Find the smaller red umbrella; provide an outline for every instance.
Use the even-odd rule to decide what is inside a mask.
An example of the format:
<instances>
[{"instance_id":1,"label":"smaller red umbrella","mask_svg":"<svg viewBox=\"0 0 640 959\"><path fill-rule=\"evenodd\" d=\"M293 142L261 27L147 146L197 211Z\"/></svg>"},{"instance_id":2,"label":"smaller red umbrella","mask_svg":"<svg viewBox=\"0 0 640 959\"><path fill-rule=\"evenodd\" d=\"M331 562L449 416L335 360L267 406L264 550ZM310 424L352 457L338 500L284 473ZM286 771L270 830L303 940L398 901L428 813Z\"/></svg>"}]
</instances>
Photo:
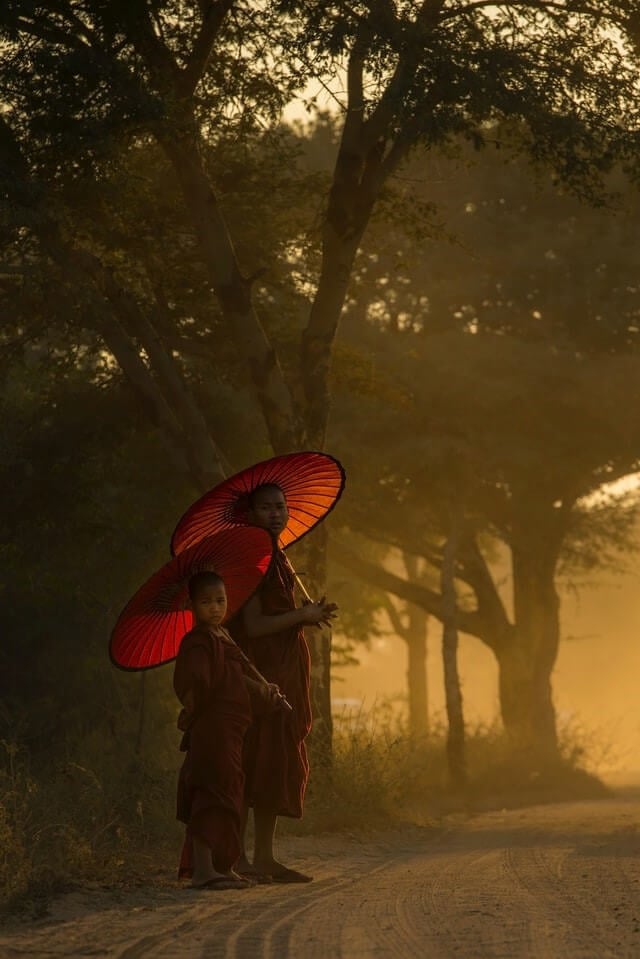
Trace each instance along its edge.
<instances>
[{"instance_id":1,"label":"smaller red umbrella","mask_svg":"<svg viewBox=\"0 0 640 959\"><path fill-rule=\"evenodd\" d=\"M271 535L265 530L255 527L246 527L242 532L227 530L206 538L178 555L154 574L136 593L121 613L111 636L109 650L113 664L125 670L143 670L158 666L175 659L182 639L193 626L193 616L188 606L188 582L195 573L207 570L215 571L224 581L228 599L227 620L243 606L259 586L272 561L274 545Z\"/></svg>"},{"instance_id":2,"label":"smaller red umbrella","mask_svg":"<svg viewBox=\"0 0 640 959\"><path fill-rule=\"evenodd\" d=\"M345 472L339 461L326 453L315 451L302 451L277 456L249 467L220 483L192 505L179 521L171 541L172 554L178 554L203 538L224 529L247 527L250 494L258 487L265 484L273 484L281 488L286 498L289 516L287 526L281 534L279 544L283 549L295 542L311 530L332 510L342 493L345 483Z\"/></svg>"}]
</instances>

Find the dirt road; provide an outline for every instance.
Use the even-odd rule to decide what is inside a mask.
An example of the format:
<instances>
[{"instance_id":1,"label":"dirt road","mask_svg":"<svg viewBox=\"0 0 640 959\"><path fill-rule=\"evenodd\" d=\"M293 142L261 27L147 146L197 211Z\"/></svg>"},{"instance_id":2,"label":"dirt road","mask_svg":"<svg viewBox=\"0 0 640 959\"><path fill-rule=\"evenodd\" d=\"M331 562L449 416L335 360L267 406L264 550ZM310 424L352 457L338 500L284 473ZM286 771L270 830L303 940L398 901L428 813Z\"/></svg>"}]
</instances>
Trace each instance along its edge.
<instances>
[{"instance_id":1,"label":"dirt road","mask_svg":"<svg viewBox=\"0 0 640 959\"><path fill-rule=\"evenodd\" d=\"M292 863L314 871L315 881L307 886L264 886L245 891L192 892L169 885L112 893L96 890L64 896L53 905L49 919L0 932L1 959L20 957L108 957L112 959L420 959L627 959L640 958L640 800L616 799L544 806L486 814L448 824L442 833L412 827L369 839L341 836L289 840L286 848Z\"/></svg>"}]
</instances>

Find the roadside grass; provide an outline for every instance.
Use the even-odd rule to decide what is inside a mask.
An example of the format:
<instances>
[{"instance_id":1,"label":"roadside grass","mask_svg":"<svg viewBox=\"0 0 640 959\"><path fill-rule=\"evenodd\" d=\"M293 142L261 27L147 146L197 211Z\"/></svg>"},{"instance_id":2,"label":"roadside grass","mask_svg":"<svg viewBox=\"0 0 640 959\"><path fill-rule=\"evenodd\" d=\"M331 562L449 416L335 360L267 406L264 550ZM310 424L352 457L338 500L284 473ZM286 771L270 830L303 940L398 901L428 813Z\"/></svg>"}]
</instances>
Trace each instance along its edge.
<instances>
[{"instance_id":1,"label":"roadside grass","mask_svg":"<svg viewBox=\"0 0 640 959\"><path fill-rule=\"evenodd\" d=\"M0 740L0 917L45 915L49 898L64 891L89 886L110 886L171 881L181 842L183 829L174 819L176 771L181 760L172 729L154 733L153 748L140 753L129 740L117 741L104 730L95 730L67 749L64 758L48 757L36 767L26 750L14 743ZM562 759L549 768L534 769L525 757L512 757L498 727L479 725L467 730L468 785L463 791L450 788L446 759L446 729L442 723L434 723L427 738L411 738L392 704L382 702L368 712L336 715L332 763L312 754L312 771L303 821L280 820L279 830L290 835L338 831L374 831L407 822L437 828L446 815L542 802L603 796L608 792L593 770L608 748L597 735L574 723L561 731Z\"/></svg>"},{"instance_id":2,"label":"roadside grass","mask_svg":"<svg viewBox=\"0 0 640 959\"><path fill-rule=\"evenodd\" d=\"M446 755L446 726L443 720L432 722L428 737L413 737L391 702L381 702L369 711L345 712L335 717L333 751L330 764L323 763L320 756L312 766L305 816L300 822L283 820L283 829L299 834L346 829L375 829L403 821L425 826L436 825L446 815L460 812L470 814L484 810L582 798L598 798L610 794L598 775L599 768L612 762L612 746L597 732L572 719L559 728L560 760L533 766L529 756L514 756L499 724L477 724L466 729L467 785L457 789L451 786Z\"/></svg>"},{"instance_id":3,"label":"roadside grass","mask_svg":"<svg viewBox=\"0 0 640 959\"><path fill-rule=\"evenodd\" d=\"M136 754L131 748L116 748L101 736L92 737L76 755L56 761L47 760L36 772L25 750L0 740L0 917L22 913L34 916L46 914L47 902L53 895L79 888L135 883L166 870L166 864L175 858L180 847L181 827L174 819L176 766L173 755L164 762L161 754L154 754L152 761Z\"/></svg>"}]
</instances>

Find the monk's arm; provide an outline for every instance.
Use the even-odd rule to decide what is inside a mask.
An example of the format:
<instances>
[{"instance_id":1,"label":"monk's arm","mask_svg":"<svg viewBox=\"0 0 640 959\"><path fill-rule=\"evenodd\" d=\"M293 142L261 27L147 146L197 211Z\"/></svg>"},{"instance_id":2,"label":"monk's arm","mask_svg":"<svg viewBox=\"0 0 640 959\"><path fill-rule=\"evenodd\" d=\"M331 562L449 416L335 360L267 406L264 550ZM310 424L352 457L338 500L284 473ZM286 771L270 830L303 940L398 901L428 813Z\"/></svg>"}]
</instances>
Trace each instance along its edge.
<instances>
[{"instance_id":1,"label":"monk's arm","mask_svg":"<svg viewBox=\"0 0 640 959\"><path fill-rule=\"evenodd\" d=\"M248 637L254 639L270 635L298 625L307 625L320 621L315 609L318 604L310 604L306 606L294 608L281 613L267 614L263 612L259 594L255 594L246 604L243 611L244 626Z\"/></svg>"}]
</instances>

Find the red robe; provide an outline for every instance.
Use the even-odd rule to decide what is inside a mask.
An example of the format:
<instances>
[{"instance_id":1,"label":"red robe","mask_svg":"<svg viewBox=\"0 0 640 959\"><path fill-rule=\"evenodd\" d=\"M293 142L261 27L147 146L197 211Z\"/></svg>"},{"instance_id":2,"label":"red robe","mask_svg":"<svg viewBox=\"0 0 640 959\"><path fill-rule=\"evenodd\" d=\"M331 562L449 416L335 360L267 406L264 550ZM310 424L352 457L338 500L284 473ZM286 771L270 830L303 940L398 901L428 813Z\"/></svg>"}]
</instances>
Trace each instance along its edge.
<instances>
[{"instance_id":1,"label":"red robe","mask_svg":"<svg viewBox=\"0 0 640 959\"><path fill-rule=\"evenodd\" d=\"M267 680L278 685L292 706L292 711L277 710L255 717L245 739L246 798L249 804L279 815L300 818L309 774L309 767L304 740L311 728L310 673L310 656L301 625L253 639L247 637L241 610L228 627L237 643ZM295 608L293 573L282 551L277 552L273 566L263 581L258 593L264 614L278 614Z\"/></svg>"},{"instance_id":2,"label":"red robe","mask_svg":"<svg viewBox=\"0 0 640 959\"><path fill-rule=\"evenodd\" d=\"M185 733L180 747L186 754L179 776L177 795L177 817L187 828L179 874L188 877L192 872L192 837L196 836L211 848L214 868L223 873L227 872L239 858L241 847L241 814L244 790L244 776L242 762L244 737L251 721L251 711L241 655L222 629L216 631L197 625L182 641L176 661L174 675L174 690L183 707L177 725Z\"/></svg>"}]
</instances>

